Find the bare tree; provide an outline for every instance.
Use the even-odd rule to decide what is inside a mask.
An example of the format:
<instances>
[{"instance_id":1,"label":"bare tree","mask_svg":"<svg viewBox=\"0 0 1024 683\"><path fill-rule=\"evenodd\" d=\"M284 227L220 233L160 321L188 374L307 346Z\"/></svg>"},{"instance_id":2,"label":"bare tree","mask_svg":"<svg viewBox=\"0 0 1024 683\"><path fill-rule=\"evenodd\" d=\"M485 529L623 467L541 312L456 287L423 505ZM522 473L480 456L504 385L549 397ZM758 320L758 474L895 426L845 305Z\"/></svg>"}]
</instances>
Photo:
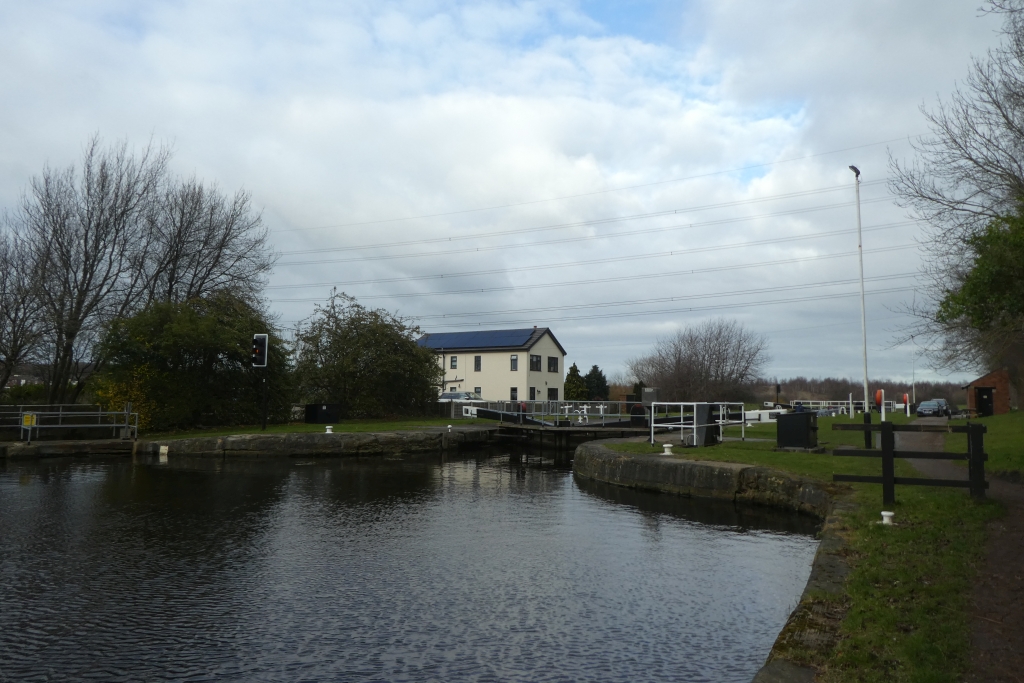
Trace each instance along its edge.
<instances>
[{"instance_id":1,"label":"bare tree","mask_svg":"<svg viewBox=\"0 0 1024 683\"><path fill-rule=\"evenodd\" d=\"M96 135L85 147L81 168L46 169L32 181L13 220L29 249L26 268L31 272L41 314L45 376L50 403L74 402L82 392L86 375L104 366L97 341L111 321L134 313L153 301L181 302L223 291L256 299L274 262L260 214L252 208L249 195L241 190L231 198L193 178L173 181L168 176L169 149L150 145L135 153L125 141L106 147Z\"/></svg>"},{"instance_id":2,"label":"bare tree","mask_svg":"<svg viewBox=\"0 0 1024 683\"><path fill-rule=\"evenodd\" d=\"M1024 321L1017 320L997 328L980 329L967 319L941 315L941 303L949 294L960 290L976 261L972 238L1003 218L1024 213L1024 0L993 0L987 9L1004 15L1003 42L981 58L974 58L969 76L947 101L940 101L933 110L921 107L932 134L914 145L916 157L910 164L890 157L891 187L902 205L929 225L923 245L927 255L922 275L926 284L921 295L905 307L915 320L895 341L896 345L914 339L927 350L933 367L952 371L977 370L1000 365L1020 366L1024 355Z\"/></svg>"},{"instance_id":3,"label":"bare tree","mask_svg":"<svg viewBox=\"0 0 1024 683\"><path fill-rule=\"evenodd\" d=\"M769 360L767 339L762 335L748 331L739 322L722 319L713 319L681 330L674 336L657 342L652 352L629 361L628 366L633 375L647 386L659 387L662 400L687 400L696 401L732 399L744 396Z\"/></svg>"},{"instance_id":4,"label":"bare tree","mask_svg":"<svg viewBox=\"0 0 1024 683\"><path fill-rule=\"evenodd\" d=\"M151 227L149 258L147 266L149 300L180 302L209 295L212 291L229 290L242 297L256 297L265 285L265 278L273 266L274 258L268 246L268 235L259 213L252 209L250 194L239 190L230 200L214 186L206 186L193 177L172 184L164 190Z\"/></svg>"},{"instance_id":5,"label":"bare tree","mask_svg":"<svg viewBox=\"0 0 1024 683\"><path fill-rule=\"evenodd\" d=\"M91 352L103 323L126 313L134 307L145 283L140 267L144 260L148 219L152 214L169 155L168 149L148 147L135 157L125 141L105 149L97 135L86 146L80 172L73 166L59 170L46 167L40 177L34 178L22 203L20 217L27 238L31 242L33 262L39 276L39 293L46 324L45 342L48 348L48 399L52 404L74 401L82 390L82 379L92 362Z\"/></svg>"},{"instance_id":6,"label":"bare tree","mask_svg":"<svg viewBox=\"0 0 1024 683\"><path fill-rule=\"evenodd\" d=\"M32 264L31 253L24 239L12 228L0 234L0 388L5 387L19 365L35 358L42 336L42 326L39 314L40 302L37 289L36 274Z\"/></svg>"}]
</instances>

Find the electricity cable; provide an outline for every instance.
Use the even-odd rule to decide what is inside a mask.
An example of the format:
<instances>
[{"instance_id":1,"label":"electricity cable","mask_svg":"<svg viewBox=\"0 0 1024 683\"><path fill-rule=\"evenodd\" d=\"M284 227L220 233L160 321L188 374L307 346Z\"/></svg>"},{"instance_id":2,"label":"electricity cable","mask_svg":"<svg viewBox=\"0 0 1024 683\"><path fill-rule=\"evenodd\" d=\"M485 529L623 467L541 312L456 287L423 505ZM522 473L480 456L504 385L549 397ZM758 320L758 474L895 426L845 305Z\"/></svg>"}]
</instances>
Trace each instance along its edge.
<instances>
[{"instance_id":1,"label":"electricity cable","mask_svg":"<svg viewBox=\"0 0 1024 683\"><path fill-rule=\"evenodd\" d=\"M390 299L428 297L464 294L473 294L577 286L595 284L608 284L608 277L583 280L562 281L550 283L535 283L450 290L358 296L359 300ZM698 274L772 266L838 258L859 255L856 250L831 254L739 264L691 269L657 273L646 273L615 277L615 282L619 282L683 276ZM878 253L920 248L918 243L906 244L865 250L864 253ZM322 283L318 285L282 285L267 288L302 288L346 284L375 284L377 281L363 281L354 283ZM301 298L279 298L270 300L278 303L315 302L323 301L323 297L303 297ZM440 276L427 276L433 279Z\"/></svg>"},{"instance_id":2,"label":"electricity cable","mask_svg":"<svg viewBox=\"0 0 1024 683\"><path fill-rule=\"evenodd\" d=\"M563 322L573 320L583 320L621 318L655 315L663 315L731 309L757 306L839 299L859 296L859 292L852 292L781 299L744 302L648 311L628 312L572 316L562 316L544 319L531 318L527 319L520 318L511 320L478 322L478 326L487 325L491 326L500 325L534 324L544 322ZM867 291L868 295L914 291L916 287L896 287L892 288ZM473 326L473 323L451 323L431 325L432 328L444 328Z\"/></svg>"},{"instance_id":3,"label":"electricity cable","mask_svg":"<svg viewBox=\"0 0 1024 683\"><path fill-rule=\"evenodd\" d=\"M649 218L691 213L700 211L800 197L831 192L849 190L849 184L816 189L706 205L639 214L548 225L454 236L361 245L284 251L278 253L283 256L344 251L354 251L449 242L512 235L516 236L533 232L567 229ZM881 180L861 183L862 187L880 184L887 181Z\"/></svg>"},{"instance_id":4,"label":"electricity cable","mask_svg":"<svg viewBox=\"0 0 1024 683\"><path fill-rule=\"evenodd\" d=\"M292 289L303 289L330 286L337 287L431 280L452 279L495 274L494 269L443 274L413 275L387 278L295 284L271 285L265 288L269 290ZM761 262L668 272L617 277L618 281L672 276L784 264L857 255L857 250L838 253ZM422 292L407 294L381 295L369 298L439 295L455 293L486 292L549 287L565 285L607 282L607 278L592 280L579 280L553 283L528 284L491 288L478 288L437 292ZM619 258L589 260L504 268L500 273L510 273L589 265L619 260ZM920 247L916 242L897 246L866 249L863 253L877 253ZM315 298L277 299L273 301L286 302L321 301L322 297ZM641 255L633 258L643 258L649 255Z\"/></svg>"},{"instance_id":5,"label":"electricity cable","mask_svg":"<svg viewBox=\"0 0 1024 683\"><path fill-rule=\"evenodd\" d=\"M920 135L913 135L813 154L757 164L641 184L594 191L570 195L491 206L412 216L325 225L301 228L275 229L273 233L295 232L365 226L482 212L592 196L699 179L732 173L736 173L814 158L906 140Z\"/></svg>"},{"instance_id":6,"label":"electricity cable","mask_svg":"<svg viewBox=\"0 0 1024 683\"><path fill-rule=\"evenodd\" d=\"M727 292L717 292L713 294L696 294L684 296L673 296L623 301L606 301L595 303L566 304L559 306L532 306L528 308L517 308L509 310L480 310L462 313L437 313L409 316L414 321L427 321L425 319L475 316L480 315L500 315L559 310L576 310L582 308L608 308L616 306L637 306L654 303L665 303L673 301L685 301L705 299L716 299L724 297L747 295L751 294L752 290L746 289ZM859 279L852 280L836 280L819 283L809 283L801 285L781 285L777 287L764 287L752 291L761 294L775 292L788 292L823 287L836 287L856 284ZM865 278L863 282L880 282L890 280L902 280L920 274L917 272L902 272L898 274L873 276L875 278Z\"/></svg>"},{"instance_id":7,"label":"electricity cable","mask_svg":"<svg viewBox=\"0 0 1024 683\"><path fill-rule=\"evenodd\" d=\"M368 255L339 259L326 259L278 263L279 266L292 266L360 262L444 256L456 254L477 253L509 249L514 249L629 236L713 226L788 215L794 215L843 207L854 206L857 202L846 202L838 204L824 205L794 210L743 217L674 225L659 228L624 231L611 234L578 236L551 240L458 249L433 252L377 255ZM855 229L822 233L811 237L845 234L856 231ZM687 250L687 253L722 248L730 248L743 245L732 244L719 247ZM861 205L891 200L888 196L869 200L862 200ZM786 237L775 240L745 243L749 245L788 241ZM905 221L891 226L902 225L917 221ZM808 239L809 237L802 236L788 239ZM661 255L672 255L676 252L668 252Z\"/></svg>"}]
</instances>

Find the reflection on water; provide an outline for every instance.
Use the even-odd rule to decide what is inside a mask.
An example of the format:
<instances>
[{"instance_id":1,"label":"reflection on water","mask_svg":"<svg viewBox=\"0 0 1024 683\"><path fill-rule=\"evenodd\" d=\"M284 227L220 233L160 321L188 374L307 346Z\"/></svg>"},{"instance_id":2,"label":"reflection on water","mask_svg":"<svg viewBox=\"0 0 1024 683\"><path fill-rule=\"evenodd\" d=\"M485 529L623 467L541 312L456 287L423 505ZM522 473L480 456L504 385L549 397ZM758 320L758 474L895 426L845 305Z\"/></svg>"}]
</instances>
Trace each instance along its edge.
<instances>
[{"instance_id":1,"label":"reflection on water","mask_svg":"<svg viewBox=\"0 0 1024 683\"><path fill-rule=\"evenodd\" d=\"M122 461L0 466L0 680L463 681L750 681L804 587L815 548L814 525L808 518L576 481L569 470L537 457L511 458L505 453L452 458L237 462L172 458L168 465Z\"/></svg>"}]
</instances>

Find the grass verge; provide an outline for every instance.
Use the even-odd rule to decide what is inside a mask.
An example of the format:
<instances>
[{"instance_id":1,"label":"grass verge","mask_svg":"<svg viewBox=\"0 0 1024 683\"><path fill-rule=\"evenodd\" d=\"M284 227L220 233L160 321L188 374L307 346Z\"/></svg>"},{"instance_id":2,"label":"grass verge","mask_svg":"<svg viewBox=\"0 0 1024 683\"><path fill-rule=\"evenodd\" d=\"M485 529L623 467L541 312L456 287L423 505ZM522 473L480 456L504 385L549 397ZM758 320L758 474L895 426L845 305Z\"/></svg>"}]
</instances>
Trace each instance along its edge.
<instances>
[{"instance_id":1,"label":"grass verge","mask_svg":"<svg viewBox=\"0 0 1024 683\"><path fill-rule=\"evenodd\" d=\"M341 420L333 424L333 432L379 432L445 427L450 424L457 426L463 426L477 424L495 424L493 420L472 419L420 418L416 419ZM164 432L144 433L143 437L149 439L174 439L200 437L213 437L257 433L275 434L294 433L324 433L325 425L317 424L291 423L268 425L266 431L262 432L259 425L243 425L230 427Z\"/></svg>"},{"instance_id":2,"label":"grass verge","mask_svg":"<svg viewBox=\"0 0 1024 683\"><path fill-rule=\"evenodd\" d=\"M1004 478L1019 481L1024 477L1024 411L1014 411L1006 414L982 418L976 418L971 421L983 423L988 427L984 438L985 450L989 457L985 469ZM947 439L946 452L965 452L964 437L952 435ZM967 420L952 420L952 424L963 424Z\"/></svg>"},{"instance_id":3,"label":"grass verge","mask_svg":"<svg viewBox=\"0 0 1024 683\"><path fill-rule=\"evenodd\" d=\"M838 639L823 647L792 646L782 653L791 660L819 667L821 680L831 683L896 681L942 683L960 680L969 663L969 591L984 544L986 522L1001 513L1001 506L993 502L977 503L960 490L909 486L897 487L896 525L888 528L875 523L882 508L880 485L854 484L851 490L856 505L842 512L836 531L845 538L851 571L842 596L814 596L815 605L808 613L836 612L843 615ZM774 452L772 442L727 442L709 449L687 449L680 457L767 466L830 483L832 473L880 474L880 460L865 458L839 458L832 455ZM850 418L819 418L819 442L829 442L826 447L863 444L861 432L831 432L831 424ZM653 454L662 450L644 443L611 444L618 451ZM905 460L896 462L897 475L913 475L913 469ZM757 426L757 437L774 437L774 426ZM892 416L905 422L905 416Z\"/></svg>"}]
</instances>

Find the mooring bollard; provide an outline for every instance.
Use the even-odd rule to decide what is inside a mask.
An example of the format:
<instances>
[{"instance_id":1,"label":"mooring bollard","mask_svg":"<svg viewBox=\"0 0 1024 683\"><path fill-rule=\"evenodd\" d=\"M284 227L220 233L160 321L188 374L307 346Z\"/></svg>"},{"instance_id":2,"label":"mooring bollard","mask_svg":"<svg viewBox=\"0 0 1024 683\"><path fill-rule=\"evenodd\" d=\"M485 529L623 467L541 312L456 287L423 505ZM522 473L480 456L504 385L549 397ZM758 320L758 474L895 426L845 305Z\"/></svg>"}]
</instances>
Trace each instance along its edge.
<instances>
[{"instance_id":1,"label":"mooring bollard","mask_svg":"<svg viewBox=\"0 0 1024 683\"><path fill-rule=\"evenodd\" d=\"M881 511L882 521L882 525L892 525L893 523L894 512L888 511Z\"/></svg>"},{"instance_id":2,"label":"mooring bollard","mask_svg":"<svg viewBox=\"0 0 1024 683\"><path fill-rule=\"evenodd\" d=\"M672 448L672 444L668 443L664 443L666 444L663 444L663 455L672 455L673 453Z\"/></svg>"},{"instance_id":3,"label":"mooring bollard","mask_svg":"<svg viewBox=\"0 0 1024 683\"><path fill-rule=\"evenodd\" d=\"M330 434L334 433L333 432L333 427L332 425L328 425L326 426L325 427L325 433Z\"/></svg>"}]
</instances>

